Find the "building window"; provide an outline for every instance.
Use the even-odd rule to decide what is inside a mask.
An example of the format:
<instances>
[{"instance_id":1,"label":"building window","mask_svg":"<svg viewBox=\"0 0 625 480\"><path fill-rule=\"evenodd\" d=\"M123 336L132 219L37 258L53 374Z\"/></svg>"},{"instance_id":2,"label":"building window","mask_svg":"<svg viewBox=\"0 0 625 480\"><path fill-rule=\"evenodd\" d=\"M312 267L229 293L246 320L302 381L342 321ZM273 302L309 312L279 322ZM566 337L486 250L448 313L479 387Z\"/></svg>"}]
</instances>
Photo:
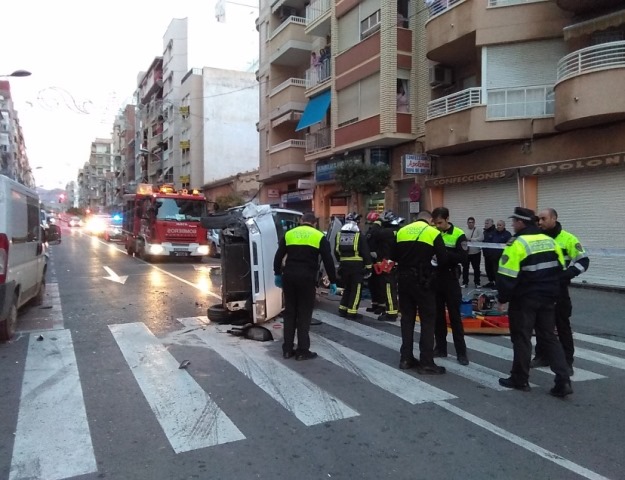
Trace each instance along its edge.
<instances>
[{"instance_id":1,"label":"building window","mask_svg":"<svg viewBox=\"0 0 625 480\"><path fill-rule=\"evenodd\" d=\"M410 103L409 88L409 84L408 80L404 79L397 79L396 107L396 111L399 113L410 113Z\"/></svg>"},{"instance_id":2,"label":"building window","mask_svg":"<svg viewBox=\"0 0 625 480\"><path fill-rule=\"evenodd\" d=\"M381 18L381 14L380 9L373 13L373 14L361 21L360 32L360 39L363 40L376 32L380 29Z\"/></svg>"}]
</instances>

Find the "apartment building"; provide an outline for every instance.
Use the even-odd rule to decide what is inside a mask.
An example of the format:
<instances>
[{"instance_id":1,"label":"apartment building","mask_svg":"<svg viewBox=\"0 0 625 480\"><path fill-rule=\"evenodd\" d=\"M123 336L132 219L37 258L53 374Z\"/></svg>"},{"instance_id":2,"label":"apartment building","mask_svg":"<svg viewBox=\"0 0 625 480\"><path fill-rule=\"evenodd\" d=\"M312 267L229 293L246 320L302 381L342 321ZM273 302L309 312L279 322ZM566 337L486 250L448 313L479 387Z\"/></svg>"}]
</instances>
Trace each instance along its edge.
<instances>
[{"instance_id":1,"label":"apartment building","mask_svg":"<svg viewBox=\"0 0 625 480\"><path fill-rule=\"evenodd\" d=\"M18 113L15 109L11 95L10 84L8 81L0 81L0 174L7 176L31 188L35 188L35 181L32 169L29 164L23 132L20 123Z\"/></svg>"},{"instance_id":2,"label":"apartment building","mask_svg":"<svg viewBox=\"0 0 625 480\"><path fill-rule=\"evenodd\" d=\"M115 172L119 170L120 167L113 153L113 139L96 138L91 144L90 156L89 159L79 171L77 180L78 198L78 206L85 209L89 209L93 212L104 212L114 203L114 199L119 193L116 186Z\"/></svg>"},{"instance_id":3,"label":"apartment building","mask_svg":"<svg viewBox=\"0 0 625 480\"><path fill-rule=\"evenodd\" d=\"M262 199L270 203L303 210L312 209L325 222L333 215L343 215L352 210L392 209L408 217L420 170L406 163L423 155L424 115L419 113L430 99L426 74L421 67L426 63L423 32L427 14L417 3L406 0L385 1L321 0L274 0L261 3L261 12L257 24L261 40L259 78L261 89L261 101L259 126L261 146L260 179L263 183ZM392 182L386 190L364 198L342 191L335 179L335 169L346 161L370 164L383 163L391 166Z\"/></svg>"},{"instance_id":4,"label":"apartment building","mask_svg":"<svg viewBox=\"0 0 625 480\"><path fill-rule=\"evenodd\" d=\"M426 181L426 196L430 205L444 205L450 208L453 221L463 227L468 216L474 216L480 224L485 218L506 219L516 204L534 209L555 208L564 227L575 233L589 250L621 246L625 235L625 211L620 207L625 199L625 59L625 14L623 0L491 0L477 1L439 0L430 2L425 30L427 57L431 62L430 79L432 98L427 107L426 132L426 150L433 160L433 174ZM591 257L591 268L580 279L590 283L612 286L624 286L625 258L604 256L598 253Z\"/></svg>"}]
</instances>

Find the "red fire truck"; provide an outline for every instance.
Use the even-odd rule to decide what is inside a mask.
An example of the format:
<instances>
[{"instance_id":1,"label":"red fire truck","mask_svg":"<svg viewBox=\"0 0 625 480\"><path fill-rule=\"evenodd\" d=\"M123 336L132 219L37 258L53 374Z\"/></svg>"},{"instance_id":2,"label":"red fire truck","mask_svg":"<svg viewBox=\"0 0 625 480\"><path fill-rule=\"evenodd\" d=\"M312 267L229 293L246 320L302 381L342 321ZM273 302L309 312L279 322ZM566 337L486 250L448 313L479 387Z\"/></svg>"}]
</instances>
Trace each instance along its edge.
<instances>
[{"instance_id":1,"label":"red fire truck","mask_svg":"<svg viewBox=\"0 0 625 480\"><path fill-rule=\"evenodd\" d=\"M124 243L128 255L136 255L147 261L160 257L194 257L200 260L209 253L207 230L200 225L200 219L208 214L206 200L196 189L191 192L184 190L178 191L170 184L156 186L141 183L137 185L136 193L124 194L123 223Z\"/></svg>"}]
</instances>

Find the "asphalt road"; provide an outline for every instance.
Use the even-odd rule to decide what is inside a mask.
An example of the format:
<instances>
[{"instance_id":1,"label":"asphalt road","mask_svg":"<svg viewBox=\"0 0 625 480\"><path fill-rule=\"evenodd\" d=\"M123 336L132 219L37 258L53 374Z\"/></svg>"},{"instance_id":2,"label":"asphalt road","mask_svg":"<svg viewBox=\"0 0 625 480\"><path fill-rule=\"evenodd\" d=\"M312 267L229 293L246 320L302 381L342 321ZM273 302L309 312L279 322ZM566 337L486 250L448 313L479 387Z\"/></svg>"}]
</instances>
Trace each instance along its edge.
<instances>
[{"instance_id":1,"label":"asphalt road","mask_svg":"<svg viewBox=\"0 0 625 480\"><path fill-rule=\"evenodd\" d=\"M220 286L219 261L147 263L127 256L120 247L65 228L62 245L52 246L46 303L21 311L20 331L13 341L0 346L0 479L241 479L520 479L625 478L625 411L623 395L625 380L625 294L581 289L572 290L578 353L573 395L564 401L547 395L554 377L546 371L532 372L532 392L524 393L499 388L496 379L510 371L511 345L507 336L469 336L470 367L458 366L453 356L443 361L449 374L435 378L398 370L399 325L379 322L373 316L354 323L336 316L337 299L321 296L314 316L324 323L313 327L312 347L321 357L305 362L281 359L281 321L270 323L275 342L256 342L226 334L227 327L207 323L206 306L217 302ZM188 368L177 368L187 359Z\"/></svg>"}]
</instances>

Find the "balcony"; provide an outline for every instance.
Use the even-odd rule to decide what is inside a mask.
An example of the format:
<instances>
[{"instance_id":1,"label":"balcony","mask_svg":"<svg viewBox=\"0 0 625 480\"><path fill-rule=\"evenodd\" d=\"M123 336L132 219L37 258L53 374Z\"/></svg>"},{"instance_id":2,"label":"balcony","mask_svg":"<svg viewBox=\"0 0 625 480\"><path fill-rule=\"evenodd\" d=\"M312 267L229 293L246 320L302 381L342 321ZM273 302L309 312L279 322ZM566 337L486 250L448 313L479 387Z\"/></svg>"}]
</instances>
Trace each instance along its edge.
<instances>
[{"instance_id":1,"label":"balcony","mask_svg":"<svg viewBox=\"0 0 625 480\"><path fill-rule=\"evenodd\" d=\"M291 139L273 146L269 148L266 168L260 171L259 180L266 181L270 179L273 181L291 177L297 177L312 171L312 165L305 162L304 157L306 145L305 140Z\"/></svg>"},{"instance_id":2,"label":"balcony","mask_svg":"<svg viewBox=\"0 0 625 480\"><path fill-rule=\"evenodd\" d=\"M495 120L521 118L537 118L554 115L554 93L552 85L544 85L542 86L536 86L516 88L498 89L489 89L487 103L487 120Z\"/></svg>"},{"instance_id":3,"label":"balcony","mask_svg":"<svg viewBox=\"0 0 625 480\"><path fill-rule=\"evenodd\" d=\"M276 29L270 37L270 46L269 51L270 63L277 65L292 66L299 66L309 62L310 55L312 48L312 44L309 37L305 33L305 18L290 16L281 24Z\"/></svg>"},{"instance_id":4,"label":"balcony","mask_svg":"<svg viewBox=\"0 0 625 480\"><path fill-rule=\"evenodd\" d=\"M269 103L270 107L270 112L269 116L272 121L292 112L303 112L307 102L305 96L305 79L289 78L271 90Z\"/></svg>"},{"instance_id":5,"label":"balcony","mask_svg":"<svg viewBox=\"0 0 625 480\"><path fill-rule=\"evenodd\" d=\"M306 154L313 154L331 148L331 127L325 127L313 132L306 134Z\"/></svg>"},{"instance_id":6,"label":"balcony","mask_svg":"<svg viewBox=\"0 0 625 480\"><path fill-rule=\"evenodd\" d=\"M558 64L557 71L557 82L555 88L555 125L558 130L566 130L611 122L625 119L625 98L622 93L623 78L625 77L625 41L617 41L588 47L574 52L562 58Z\"/></svg>"},{"instance_id":7,"label":"balcony","mask_svg":"<svg viewBox=\"0 0 625 480\"><path fill-rule=\"evenodd\" d=\"M481 88L470 88L429 102L427 110L427 120L454 113L477 106L482 105Z\"/></svg>"},{"instance_id":8,"label":"balcony","mask_svg":"<svg viewBox=\"0 0 625 480\"><path fill-rule=\"evenodd\" d=\"M306 25L305 34L310 35L324 37L330 34L331 4L331 0L313 0L310 4L306 6Z\"/></svg>"},{"instance_id":9,"label":"balcony","mask_svg":"<svg viewBox=\"0 0 625 480\"><path fill-rule=\"evenodd\" d=\"M306 75L305 84L307 89L311 89L317 86L327 82L332 78L331 66L331 62L329 58L326 58L316 66L314 66L306 70Z\"/></svg>"},{"instance_id":10,"label":"balcony","mask_svg":"<svg viewBox=\"0 0 625 480\"><path fill-rule=\"evenodd\" d=\"M430 18L426 24L427 57L431 60L448 65L465 65L468 58L475 58L475 49L485 45L500 44L504 42L524 42L544 38L555 38L561 36L562 30L570 21L553 2L545 0L491 0L487 1L451 0L439 0L430 6Z\"/></svg>"},{"instance_id":11,"label":"balcony","mask_svg":"<svg viewBox=\"0 0 625 480\"><path fill-rule=\"evenodd\" d=\"M622 0L556 0L556 4L562 9L568 11L578 14L593 11L597 11L611 8L615 8L622 5Z\"/></svg>"}]
</instances>

